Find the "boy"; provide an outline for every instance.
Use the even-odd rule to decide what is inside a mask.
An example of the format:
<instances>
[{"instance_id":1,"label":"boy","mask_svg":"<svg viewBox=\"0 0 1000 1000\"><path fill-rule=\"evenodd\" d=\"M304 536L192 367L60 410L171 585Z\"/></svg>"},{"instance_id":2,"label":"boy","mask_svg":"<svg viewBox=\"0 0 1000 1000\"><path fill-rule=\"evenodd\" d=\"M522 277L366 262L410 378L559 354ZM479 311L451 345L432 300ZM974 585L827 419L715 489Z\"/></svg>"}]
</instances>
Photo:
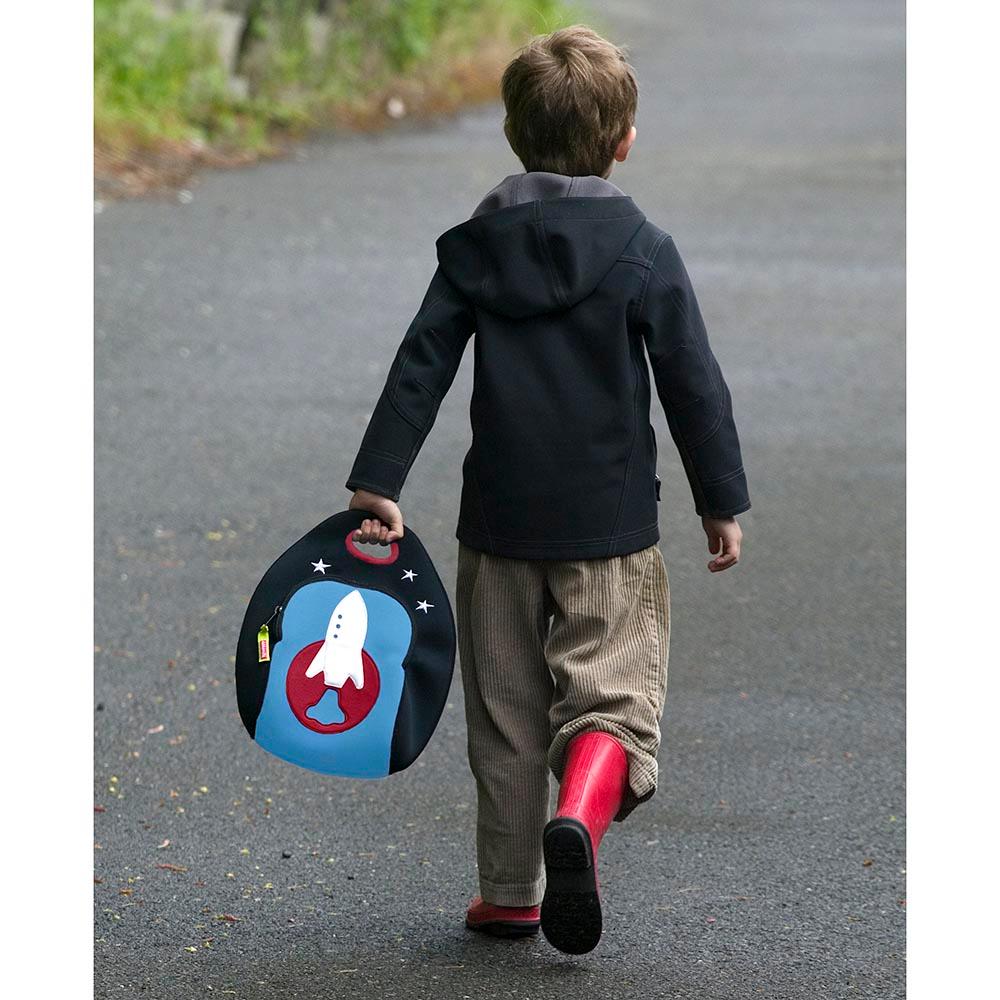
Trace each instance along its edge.
<instances>
[{"instance_id":1,"label":"boy","mask_svg":"<svg viewBox=\"0 0 1000 1000\"><path fill-rule=\"evenodd\" d=\"M438 267L422 305L401 343L347 483L353 508L370 512L355 538L387 544L404 533L399 491L474 333L475 369L471 411L473 441L464 461L458 537L457 621L470 759L478 790L477 844L480 890L467 911L466 926L501 937L543 932L554 947L576 955L593 949L602 931L595 856L604 832L655 792L669 640L669 585L658 545L656 443L649 421L650 385L646 354L708 538L712 573L731 568L739 559L741 532L734 516L750 507L728 389L708 342L694 293L673 241L607 179L614 162L625 162L636 135L637 85L622 51L584 26L575 26L533 40L508 67L502 81L506 137L526 169L491 190L470 219L437 239ZM549 818L549 769L561 781L555 817Z\"/></svg>"}]
</instances>

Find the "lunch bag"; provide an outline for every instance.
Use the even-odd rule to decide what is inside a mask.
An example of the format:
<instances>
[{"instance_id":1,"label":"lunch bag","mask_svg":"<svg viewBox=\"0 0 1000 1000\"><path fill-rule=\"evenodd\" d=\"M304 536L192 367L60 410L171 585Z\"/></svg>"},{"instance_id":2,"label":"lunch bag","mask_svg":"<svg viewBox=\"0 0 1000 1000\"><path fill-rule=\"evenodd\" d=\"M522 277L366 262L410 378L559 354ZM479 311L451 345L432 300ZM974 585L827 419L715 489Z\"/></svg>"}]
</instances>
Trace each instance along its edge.
<instances>
[{"instance_id":1,"label":"lunch bag","mask_svg":"<svg viewBox=\"0 0 1000 1000\"><path fill-rule=\"evenodd\" d=\"M454 619L446 591L424 547L409 526L400 540L384 548L385 558L360 550L353 541L353 533L369 514L353 509L330 517L297 541L272 564L252 595L239 636L236 659L236 681L239 712L249 734L261 747L283 760L325 774L374 779L407 768L426 746L442 713L452 678L455 653Z\"/></svg>"}]
</instances>

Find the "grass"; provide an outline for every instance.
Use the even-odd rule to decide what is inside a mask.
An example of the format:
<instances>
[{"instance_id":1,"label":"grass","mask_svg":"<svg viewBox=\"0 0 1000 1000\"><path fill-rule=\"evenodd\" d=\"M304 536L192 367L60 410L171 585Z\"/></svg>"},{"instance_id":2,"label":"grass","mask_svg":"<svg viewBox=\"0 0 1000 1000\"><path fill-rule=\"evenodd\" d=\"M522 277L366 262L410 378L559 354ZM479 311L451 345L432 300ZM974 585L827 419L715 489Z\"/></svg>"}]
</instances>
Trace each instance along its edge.
<instances>
[{"instance_id":1,"label":"grass","mask_svg":"<svg viewBox=\"0 0 1000 1000\"><path fill-rule=\"evenodd\" d=\"M494 97L499 76L511 53L530 36L572 22L575 10L563 0L332 0L326 37L308 29L317 9L316 0L250 0L251 19L241 50L238 71L243 86L235 88L221 60L211 19L192 7L166 12L148 0L95 0L95 145L98 176L123 193L169 183L196 163L249 160L279 148L284 138L314 127L374 128L401 114L445 113L466 102Z\"/></svg>"}]
</instances>

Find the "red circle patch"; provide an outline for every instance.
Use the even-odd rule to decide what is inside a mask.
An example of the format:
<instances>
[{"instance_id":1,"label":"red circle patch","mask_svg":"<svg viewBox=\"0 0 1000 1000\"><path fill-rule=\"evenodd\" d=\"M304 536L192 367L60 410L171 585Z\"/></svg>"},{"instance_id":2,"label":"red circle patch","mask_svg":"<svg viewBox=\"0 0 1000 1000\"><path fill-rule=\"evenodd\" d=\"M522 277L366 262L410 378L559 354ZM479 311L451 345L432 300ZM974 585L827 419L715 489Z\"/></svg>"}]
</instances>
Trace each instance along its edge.
<instances>
[{"instance_id":1,"label":"red circle patch","mask_svg":"<svg viewBox=\"0 0 1000 1000\"><path fill-rule=\"evenodd\" d=\"M286 696L293 713L300 723L313 731L321 733L339 733L358 725L368 714L376 702L380 687L380 677L376 664L367 651L362 650L364 678L362 689L358 689L350 676L339 689L326 687L322 671L313 677L306 677L306 671L323 645L322 640L307 645L295 655L289 668L286 680ZM344 718L343 722L323 723L308 716L307 712L318 704L328 689L337 691L338 703Z\"/></svg>"}]
</instances>

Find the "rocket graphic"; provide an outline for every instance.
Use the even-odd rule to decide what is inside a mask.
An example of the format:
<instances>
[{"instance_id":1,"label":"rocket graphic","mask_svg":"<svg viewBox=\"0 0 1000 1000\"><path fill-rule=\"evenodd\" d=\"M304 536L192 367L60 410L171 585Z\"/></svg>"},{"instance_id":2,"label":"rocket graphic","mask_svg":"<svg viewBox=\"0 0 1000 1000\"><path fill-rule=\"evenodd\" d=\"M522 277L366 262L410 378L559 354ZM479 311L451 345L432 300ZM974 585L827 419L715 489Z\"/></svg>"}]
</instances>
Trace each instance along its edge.
<instances>
[{"instance_id":1,"label":"rocket graphic","mask_svg":"<svg viewBox=\"0 0 1000 1000\"><path fill-rule=\"evenodd\" d=\"M328 623L325 641L306 670L305 677L311 678L322 672L326 686L341 688L349 676L360 691L364 683L364 669L362 651L368 628L367 608L360 592L355 589L346 595L334 608Z\"/></svg>"}]
</instances>

